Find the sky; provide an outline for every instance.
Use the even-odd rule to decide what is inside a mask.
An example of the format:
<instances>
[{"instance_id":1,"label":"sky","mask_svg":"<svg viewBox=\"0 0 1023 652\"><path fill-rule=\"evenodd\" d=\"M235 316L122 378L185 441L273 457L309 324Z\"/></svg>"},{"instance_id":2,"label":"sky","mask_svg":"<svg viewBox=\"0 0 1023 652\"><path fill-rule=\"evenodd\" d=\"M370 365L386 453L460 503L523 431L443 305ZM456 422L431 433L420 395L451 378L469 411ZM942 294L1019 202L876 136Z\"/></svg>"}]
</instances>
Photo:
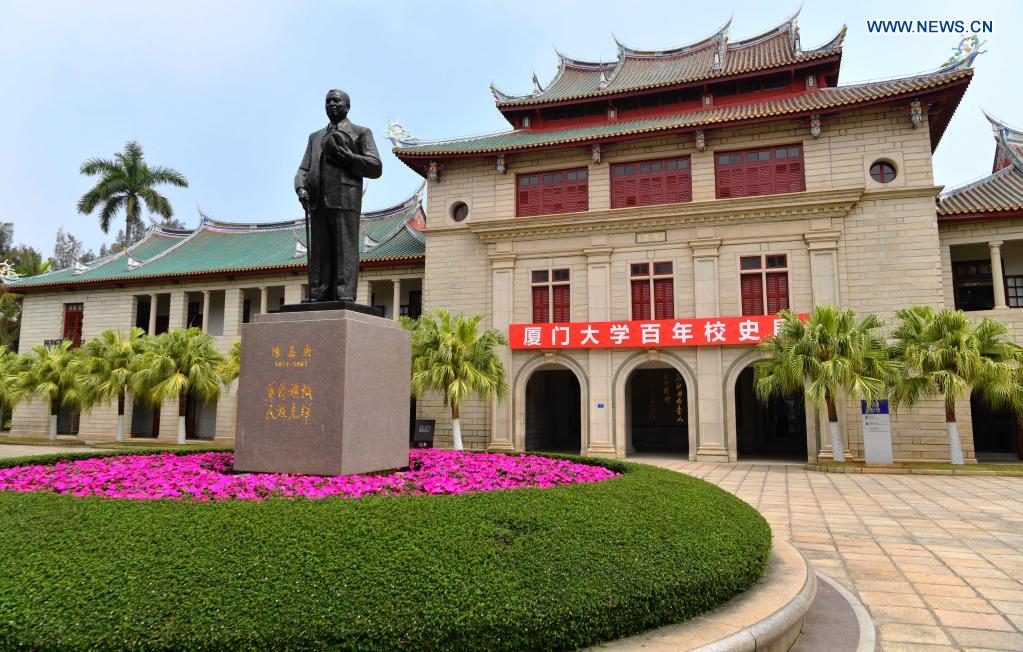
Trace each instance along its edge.
<instances>
[{"instance_id":1,"label":"sky","mask_svg":"<svg viewBox=\"0 0 1023 652\"><path fill-rule=\"evenodd\" d=\"M387 119L400 119L410 132L423 139L449 138L507 129L487 86L492 82L508 93L530 92L533 70L545 85L557 71L555 48L575 58L611 60L617 55L612 35L634 48L664 48L686 44L712 34L733 15L732 39L756 35L782 22L799 8L797 1L561 1L390 2L178 0L163 2L0 0L0 221L15 223L15 239L52 256L56 230L62 226L94 250L112 241L124 215L103 235L96 215L78 215L75 203L96 181L78 173L83 160L110 157L132 139L142 144L148 163L176 168L190 180L188 189L163 188L179 219L194 227L201 211L216 219L240 222L267 222L301 217L292 182L309 133L326 124L322 100L327 89L339 87L351 93L351 120L372 129L383 157L384 177L368 183L363 210L391 206L410 196L423 180L393 156L385 136ZM961 34L869 34L866 21L880 19L993 21L973 81L935 155L935 182L951 187L990 173L994 142L980 107L1007 122L1023 126L1023 93L1017 62L1023 61L1023 2L921 2L805 0L799 18L802 45L807 48L829 41L844 23L848 25L840 83L904 76L935 68L948 59Z\"/></svg>"}]
</instances>

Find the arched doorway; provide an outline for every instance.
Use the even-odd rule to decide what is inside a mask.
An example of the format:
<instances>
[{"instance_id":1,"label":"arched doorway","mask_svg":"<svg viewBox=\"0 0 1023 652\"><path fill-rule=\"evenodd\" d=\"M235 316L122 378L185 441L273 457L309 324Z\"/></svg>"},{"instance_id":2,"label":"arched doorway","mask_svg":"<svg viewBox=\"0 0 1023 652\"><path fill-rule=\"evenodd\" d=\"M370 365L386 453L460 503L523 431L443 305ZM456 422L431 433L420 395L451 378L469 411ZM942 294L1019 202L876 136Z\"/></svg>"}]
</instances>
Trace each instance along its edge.
<instances>
[{"instance_id":1,"label":"arched doorway","mask_svg":"<svg viewBox=\"0 0 1023 652\"><path fill-rule=\"evenodd\" d=\"M747 367L740 373L735 385L736 450L739 458L768 458L807 461L807 435L804 397L802 391L795 397L775 398L765 404L754 395L754 366Z\"/></svg>"},{"instance_id":2,"label":"arched doorway","mask_svg":"<svg viewBox=\"0 0 1023 652\"><path fill-rule=\"evenodd\" d=\"M566 369L547 369L534 372L527 382L525 390L525 449L581 454L582 450L582 417L580 408L581 398L580 384L574 373Z\"/></svg>"},{"instance_id":3,"label":"arched doorway","mask_svg":"<svg viewBox=\"0 0 1023 652\"><path fill-rule=\"evenodd\" d=\"M626 394L628 433L628 452L658 452L689 453L689 421L687 387L684 378L674 367L637 368L629 376L626 387Z\"/></svg>"},{"instance_id":4,"label":"arched doorway","mask_svg":"<svg viewBox=\"0 0 1023 652\"><path fill-rule=\"evenodd\" d=\"M990 461L1023 459L1023 434L1014 411L1010 408L995 410L989 406L974 392L970 398L975 455L979 461Z\"/></svg>"}]
</instances>

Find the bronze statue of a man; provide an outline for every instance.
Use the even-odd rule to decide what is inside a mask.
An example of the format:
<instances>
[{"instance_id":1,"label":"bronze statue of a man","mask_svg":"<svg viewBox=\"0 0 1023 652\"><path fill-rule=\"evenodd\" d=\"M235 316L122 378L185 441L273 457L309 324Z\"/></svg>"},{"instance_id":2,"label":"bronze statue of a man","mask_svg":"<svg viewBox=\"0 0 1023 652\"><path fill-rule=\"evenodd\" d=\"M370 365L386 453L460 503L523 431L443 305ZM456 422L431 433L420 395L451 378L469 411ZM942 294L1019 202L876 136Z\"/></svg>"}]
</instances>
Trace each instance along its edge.
<instances>
[{"instance_id":1,"label":"bronze statue of a man","mask_svg":"<svg viewBox=\"0 0 1023 652\"><path fill-rule=\"evenodd\" d=\"M343 91L335 89L327 93L325 104L329 125L310 134L304 156L295 178L295 188L300 201L307 212L311 232L308 244L309 301L355 301L359 260L359 227L364 178L378 179L382 173L382 164L370 129L352 123L346 118L350 108L350 97Z\"/></svg>"}]
</instances>

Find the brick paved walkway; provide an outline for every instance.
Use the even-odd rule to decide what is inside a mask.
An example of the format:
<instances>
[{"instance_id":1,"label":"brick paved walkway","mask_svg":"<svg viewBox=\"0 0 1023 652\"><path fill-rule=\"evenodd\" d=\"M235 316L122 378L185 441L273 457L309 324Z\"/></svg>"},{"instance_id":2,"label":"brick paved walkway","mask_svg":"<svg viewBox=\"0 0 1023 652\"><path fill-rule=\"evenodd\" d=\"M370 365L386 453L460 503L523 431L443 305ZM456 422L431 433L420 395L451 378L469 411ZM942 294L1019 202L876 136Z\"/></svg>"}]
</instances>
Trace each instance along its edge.
<instances>
[{"instance_id":1,"label":"brick paved walkway","mask_svg":"<svg viewBox=\"0 0 1023 652\"><path fill-rule=\"evenodd\" d=\"M834 474L810 472L795 464L742 463L736 464L696 463L663 457L637 456L629 460L650 463L705 479L739 496L763 513L777 535L789 540L820 569L854 592L867 607L877 626L879 647L884 650L972 649L1023 650L1023 478Z\"/></svg>"}]
</instances>

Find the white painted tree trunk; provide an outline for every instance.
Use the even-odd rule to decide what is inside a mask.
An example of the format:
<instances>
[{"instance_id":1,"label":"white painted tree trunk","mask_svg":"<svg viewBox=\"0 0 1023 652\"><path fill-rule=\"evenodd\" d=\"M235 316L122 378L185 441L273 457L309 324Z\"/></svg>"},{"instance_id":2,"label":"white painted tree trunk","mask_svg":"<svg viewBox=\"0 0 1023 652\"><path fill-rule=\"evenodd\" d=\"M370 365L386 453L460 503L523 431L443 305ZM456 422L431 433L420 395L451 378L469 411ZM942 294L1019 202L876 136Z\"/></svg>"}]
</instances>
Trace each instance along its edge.
<instances>
[{"instance_id":1,"label":"white painted tree trunk","mask_svg":"<svg viewBox=\"0 0 1023 652\"><path fill-rule=\"evenodd\" d=\"M117 414L117 421L116 442L123 442L125 439L125 415L121 414Z\"/></svg>"},{"instance_id":2,"label":"white painted tree trunk","mask_svg":"<svg viewBox=\"0 0 1023 652\"><path fill-rule=\"evenodd\" d=\"M956 421L946 421L946 428L949 441L950 455L950 462L954 465L960 465L964 464L964 457Z\"/></svg>"},{"instance_id":3,"label":"white painted tree trunk","mask_svg":"<svg viewBox=\"0 0 1023 652\"><path fill-rule=\"evenodd\" d=\"M57 428L58 416L51 413L49 420L49 425L48 438L51 440L55 440L57 436Z\"/></svg>"},{"instance_id":4,"label":"white painted tree trunk","mask_svg":"<svg viewBox=\"0 0 1023 652\"><path fill-rule=\"evenodd\" d=\"M839 423L830 421L829 420L828 425L832 449L832 457L835 462L845 462L844 452L844 448Z\"/></svg>"},{"instance_id":5,"label":"white painted tree trunk","mask_svg":"<svg viewBox=\"0 0 1023 652\"><path fill-rule=\"evenodd\" d=\"M178 439L177 443L180 445L185 445L187 433L186 428L186 416L178 416Z\"/></svg>"},{"instance_id":6,"label":"white painted tree trunk","mask_svg":"<svg viewBox=\"0 0 1023 652\"><path fill-rule=\"evenodd\" d=\"M453 429L453 446L454 450L463 450L463 444L461 434L460 418L454 418L452 423Z\"/></svg>"}]
</instances>

